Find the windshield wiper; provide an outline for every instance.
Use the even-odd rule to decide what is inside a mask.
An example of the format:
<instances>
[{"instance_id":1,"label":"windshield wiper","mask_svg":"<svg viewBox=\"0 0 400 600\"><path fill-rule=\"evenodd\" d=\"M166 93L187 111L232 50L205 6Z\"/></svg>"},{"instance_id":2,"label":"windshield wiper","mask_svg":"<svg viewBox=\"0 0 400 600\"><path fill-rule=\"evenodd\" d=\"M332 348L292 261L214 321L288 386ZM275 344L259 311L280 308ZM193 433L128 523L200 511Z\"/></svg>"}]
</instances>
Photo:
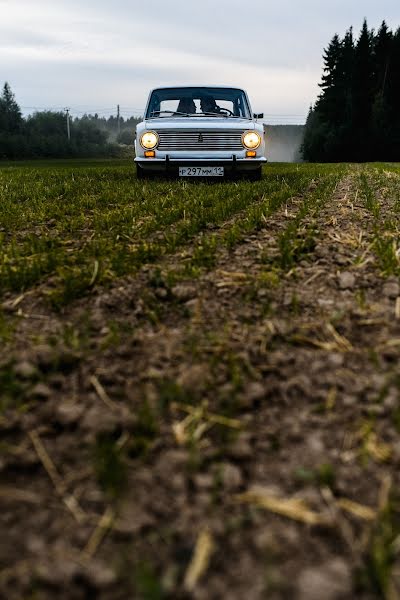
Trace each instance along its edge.
<instances>
[{"instance_id":1,"label":"windshield wiper","mask_svg":"<svg viewBox=\"0 0 400 600\"><path fill-rule=\"evenodd\" d=\"M196 115L203 115L217 117L223 117L227 118L229 116L227 115L222 113L208 112L199 112L201 113L196 113Z\"/></svg>"},{"instance_id":2,"label":"windshield wiper","mask_svg":"<svg viewBox=\"0 0 400 600\"><path fill-rule=\"evenodd\" d=\"M164 111L152 111L151 116L146 118L149 118L147 119L157 118L161 116L161 113L165 113L169 114L186 116L188 117L193 116L193 113L187 113L176 111L166 110L162 110ZM156 115L154 114L157 113Z\"/></svg>"},{"instance_id":3,"label":"windshield wiper","mask_svg":"<svg viewBox=\"0 0 400 600\"><path fill-rule=\"evenodd\" d=\"M203 112L201 113L197 113L193 116L203 115L216 117L235 118L240 119L251 120L250 118L241 116L242 115L233 115L221 113L207 112Z\"/></svg>"}]
</instances>

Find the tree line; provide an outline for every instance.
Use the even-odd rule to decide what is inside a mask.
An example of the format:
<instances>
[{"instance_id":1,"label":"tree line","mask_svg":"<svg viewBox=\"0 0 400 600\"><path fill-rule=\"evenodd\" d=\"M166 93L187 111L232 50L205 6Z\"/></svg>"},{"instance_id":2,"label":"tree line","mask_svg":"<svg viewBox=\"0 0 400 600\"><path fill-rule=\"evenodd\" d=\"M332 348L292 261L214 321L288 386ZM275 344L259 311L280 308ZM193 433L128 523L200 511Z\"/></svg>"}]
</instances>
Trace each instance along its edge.
<instances>
[{"instance_id":1,"label":"tree line","mask_svg":"<svg viewBox=\"0 0 400 600\"><path fill-rule=\"evenodd\" d=\"M105 118L98 115L85 114L80 118L70 118L70 135L68 139L67 120L66 113L49 111L37 112L24 118L9 84L5 82L0 97L0 159L43 158L98 157L121 156L121 144L133 144L135 127L140 120L134 117L126 119L114 117Z\"/></svg>"},{"instance_id":2,"label":"tree line","mask_svg":"<svg viewBox=\"0 0 400 600\"><path fill-rule=\"evenodd\" d=\"M337 33L324 51L323 60L324 65L322 80L320 84L321 92L314 106L310 108L307 120L302 148L302 155L305 160L326 162L349 161L359 162L370 161L398 161L400 153L400 27L393 33L383 21L378 31L370 30L365 20L359 36L355 41L351 27L341 39Z\"/></svg>"}]
</instances>

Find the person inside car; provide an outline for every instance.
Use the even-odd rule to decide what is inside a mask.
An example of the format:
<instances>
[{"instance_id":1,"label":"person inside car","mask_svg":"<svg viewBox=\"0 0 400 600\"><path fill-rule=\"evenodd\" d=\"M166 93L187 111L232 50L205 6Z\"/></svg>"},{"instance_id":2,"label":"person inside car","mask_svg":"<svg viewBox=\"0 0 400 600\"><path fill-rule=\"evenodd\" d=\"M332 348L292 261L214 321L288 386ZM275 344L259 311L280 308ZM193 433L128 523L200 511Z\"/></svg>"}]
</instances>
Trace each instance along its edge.
<instances>
[{"instance_id":1,"label":"person inside car","mask_svg":"<svg viewBox=\"0 0 400 600\"><path fill-rule=\"evenodd\" d=\"M180 113L188 114L192 114L196 113L196 107L194 102L192 98L185 97L187 98L181 98L179 102L175 116L179 116Z\"/></svg>"},{"instance_id":2,"label":"person inside car","mask_svg":"<svg viewBox=\"0 0 400 600\"><path fill-rule=\"evenodd\" d=\"M201 111L204 113L213 113L218 114L221 112L220 108L216 103L215 99L211 96L207 95L208 96L204 96L200 99L200 103Z\"/></svg>"}]
</instances>

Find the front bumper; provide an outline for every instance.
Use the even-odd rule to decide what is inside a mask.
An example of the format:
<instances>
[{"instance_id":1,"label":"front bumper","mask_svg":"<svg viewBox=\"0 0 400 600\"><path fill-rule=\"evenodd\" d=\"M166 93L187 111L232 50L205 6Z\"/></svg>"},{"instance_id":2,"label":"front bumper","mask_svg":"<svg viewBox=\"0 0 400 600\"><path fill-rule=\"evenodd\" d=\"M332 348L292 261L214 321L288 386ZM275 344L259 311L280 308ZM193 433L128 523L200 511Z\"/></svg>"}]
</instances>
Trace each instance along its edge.
<instances>
[{"instance_id":1,"label":"front bumper","mask_svg":"<svg viewBox=\"0 0 400 600\"><path fill-rule=\"evenodd\" d=\"M227 157L173 157L166 155L161 158L146 158L139 156L133 160L144 169L153 172L176 173L181 166L223 166L227 172L246 172L256 170L268 161L264 156L252 158L239 158L234 155Z\"/></svg>"}]
</instances>

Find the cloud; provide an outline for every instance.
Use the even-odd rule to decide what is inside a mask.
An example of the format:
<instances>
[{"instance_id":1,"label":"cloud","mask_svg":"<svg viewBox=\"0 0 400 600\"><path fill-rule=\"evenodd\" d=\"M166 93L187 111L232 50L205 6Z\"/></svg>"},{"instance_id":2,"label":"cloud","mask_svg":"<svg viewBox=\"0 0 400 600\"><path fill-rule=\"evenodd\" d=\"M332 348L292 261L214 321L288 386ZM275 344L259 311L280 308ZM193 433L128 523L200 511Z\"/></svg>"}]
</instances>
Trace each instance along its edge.
<instances>
[{"instance_id":1,"label":"cloud","mask_svg":"<svg viewBox=\"0 0 400 600\"><path fill-rule=\"evenodd\" d=\"M87 0L60 0L56 3L45 0L0 0L2 16L0 23L0 60L3 67L2 76L10 82L21 104L47 106L55 104L107 106L111 103L143 108L150 87L179 83L198 84L205 83L239 85L247 89L257 110L280 115L305 115L309 105L316 97L321 73L322 51L336 31L342 35L352 23L357 32L366 13L371 26L377 27L384 17L392 28L400 22L400 8L395 0L386 2L385 13L371 0L335 0L323 5L318 0L310 0L294 5L292 0L282 0L278 3L255 0L248 6L233 0L203 0L199 5L179 0L153 0L150 11L148 3L133 3L129 0L97 0L95 5Z\"/></svg>"}]
</instances>

